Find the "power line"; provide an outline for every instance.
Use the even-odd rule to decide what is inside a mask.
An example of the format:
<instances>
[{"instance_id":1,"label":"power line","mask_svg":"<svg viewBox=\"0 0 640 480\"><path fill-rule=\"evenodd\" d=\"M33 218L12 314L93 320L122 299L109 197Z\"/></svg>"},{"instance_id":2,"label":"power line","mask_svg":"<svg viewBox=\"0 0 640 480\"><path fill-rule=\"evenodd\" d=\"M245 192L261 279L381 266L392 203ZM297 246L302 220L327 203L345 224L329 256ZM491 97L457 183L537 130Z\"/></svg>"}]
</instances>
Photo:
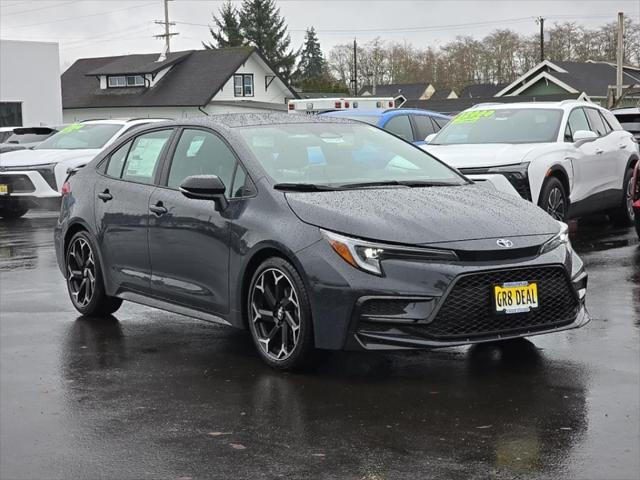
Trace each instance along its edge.
<instances>
[{"instance_id":1,"label":"power line","mask_svg":"<svg viewBox=\"0 0 640 480\"><path fill-rule=\"evenodd\" d=\"M46 9L57 8L61 7L65 5L73 3L77 3L79 0L71 0L73 1L69 1L53 5L35 8L33 9L24 10L20 11L7 13L3 13L3 17L5 17L27 13L38 11L38 12Z\"/></svg>"},{"instance_id":2,"label":"power line","mask_svg":"<svg viewBox=\"0 0 640 480\"><path fill-rule=\"evenodd\" d=\"M54 23L59 23L67 21L87 18L106 15L145 7L157 4L152 2L125 8L92 14L80 16L73 17L69 17L61 19L48 21L29 24L25 24L12 26L3 26L3 28L7 28L11 29L22 28Z\"/></svg>"}]
</instances>

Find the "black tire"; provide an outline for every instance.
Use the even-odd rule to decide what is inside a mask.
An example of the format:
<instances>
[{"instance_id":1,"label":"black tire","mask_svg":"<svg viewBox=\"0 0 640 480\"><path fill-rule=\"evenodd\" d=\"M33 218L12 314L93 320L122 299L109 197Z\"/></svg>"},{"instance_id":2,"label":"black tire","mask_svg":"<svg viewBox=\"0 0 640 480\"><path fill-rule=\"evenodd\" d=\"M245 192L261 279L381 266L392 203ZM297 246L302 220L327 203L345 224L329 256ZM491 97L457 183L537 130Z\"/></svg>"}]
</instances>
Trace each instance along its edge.
<instances>
[{"instance_id":1,"label":"black tire","mask_svg":"<svg viewBox=\"0 0 640 480\"><path fill-rule=\"evenodd\" d=\"M107 296L105 292L101 267L97 257L95 244L89 234L85 231L79 231L69 241L65 255L65 274L69 296L77 311L86 316L106 316L118 310L122 303L121 299Z\"/></svg>"},{"instance_id":2,"label":"black tire","mask_svg":"<svg viewBox=\"0 0 640 480\"><path fill-rule=\"evenodd\" d=\"M29 210L28 208L10 207L0 207L0 217L8 220L15 219L19 218L25 215Z\"/></svg>"},{"instance_id":3,"label":"black tire","mask_svg":"<svg viewBox=\"0 0 640 480\"><path fill-rule=\"evenodd\" d=\"M304 282L294 267L287 261L281 258L275 257L266 260L257 268L251 280L246 299L247 324L258 353L263 361L272 367L281 370L303 370L313 365L316 358L316 352L314 344L313 327L309 297ZM295 331L296 313L298 324L298 332L296 337ZM280 343L280 350L277 354L278 342ZM284 275L279 280L277 275ZM282 348L284 339L284 355Z\"/></svg>"},{"instance_id":4,"label":"black tire","mask_svg":"<svg viewBox=\"0 0 640 480\"><path fill-rule=\"evenodd\" d=\"M638 236L640 239L640 215L636 214L635 217L635 228Z\"/></svg>"},{"instance_id":5,"label":"black tire","mask_svg":"<svg viewBox=\"0 0 640 480\"><path fill-rule=\"evenodd\" d=\"M554 177L548 177L543 184L539 198L538 205L550 215L559 221L566 222L568 217L569 204L566 191L560 180Z\"/></svg>"},{"instance_id":6,"label":"black tire","mask_svg":"<svg viewBox=\"0 0 640 480\"><path fill-rule=\"evenodd\" d=\"M623 194L620 205L616 208L608 212L610 219L615 226L630 226L634 223L635 217L632 201L631 188L632 188L631 181L633 173L633 169L628 169L624 176L623 187Z\"/></svg>"}]
</instances>

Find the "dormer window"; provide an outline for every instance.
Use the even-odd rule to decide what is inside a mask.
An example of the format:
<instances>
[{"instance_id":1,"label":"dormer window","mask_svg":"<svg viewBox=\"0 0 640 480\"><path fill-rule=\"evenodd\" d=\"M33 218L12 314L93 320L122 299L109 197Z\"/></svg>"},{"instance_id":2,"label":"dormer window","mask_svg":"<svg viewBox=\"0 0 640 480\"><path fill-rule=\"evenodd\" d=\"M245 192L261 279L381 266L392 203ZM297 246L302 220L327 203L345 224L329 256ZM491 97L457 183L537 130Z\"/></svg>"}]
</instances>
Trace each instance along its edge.
<instances>
[{"instance_id":1,"label":"dormer window","mask_svg":"<svg viewBox=\"0 0 640 480\"><path fill-rule=\"evenodd\" d=\"M129 75L127 76L124 75L120 76L108 76L108 87L111 88L133 87L144 86L145 84L144 79L142 75Z\"/></svg>"},{"instance_id":2,"label":"dormer window","mask_svg":"<svg viewBox=\"0 0 640 480\"><path fill-rule=\"evenodd\" d=\"M234 77L234 93L235 97L254 97L253 78L253 74L235 74Z\"/></svg>"}]
</instances>

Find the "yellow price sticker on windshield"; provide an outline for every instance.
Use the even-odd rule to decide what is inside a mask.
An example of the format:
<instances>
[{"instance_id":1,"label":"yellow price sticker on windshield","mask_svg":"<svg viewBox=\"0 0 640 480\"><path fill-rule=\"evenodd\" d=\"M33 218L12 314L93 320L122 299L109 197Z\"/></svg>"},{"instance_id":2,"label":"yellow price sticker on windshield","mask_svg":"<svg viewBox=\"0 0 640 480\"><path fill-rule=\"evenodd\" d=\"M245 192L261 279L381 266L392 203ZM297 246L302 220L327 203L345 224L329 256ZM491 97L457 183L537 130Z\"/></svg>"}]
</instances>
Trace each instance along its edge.
<instances>
[{"instance_id":1,"label":"yellow price sticker on windshield","mask_svg":"<svg viewBox=\"0 0 640 480\"><path fill-rule=\"evenodd\" d=\"M475 110L471 111L463 112L456 116L452 121L453 124L474 123L478 121L479 119L493 116L495 114L495 110Z\"/></svg>"},{"instance_id":2,"label":"yellow price sticker on windshield","mask_svg":"<svg viewBox=\"0 0 640 480\"><path fill-rule=\"evenodd\" d=\"M60 133L70 133L74 131L76 131L84 127L84 125L82 124L71 124L60 130Z\"/></svg>"}]
</instances>

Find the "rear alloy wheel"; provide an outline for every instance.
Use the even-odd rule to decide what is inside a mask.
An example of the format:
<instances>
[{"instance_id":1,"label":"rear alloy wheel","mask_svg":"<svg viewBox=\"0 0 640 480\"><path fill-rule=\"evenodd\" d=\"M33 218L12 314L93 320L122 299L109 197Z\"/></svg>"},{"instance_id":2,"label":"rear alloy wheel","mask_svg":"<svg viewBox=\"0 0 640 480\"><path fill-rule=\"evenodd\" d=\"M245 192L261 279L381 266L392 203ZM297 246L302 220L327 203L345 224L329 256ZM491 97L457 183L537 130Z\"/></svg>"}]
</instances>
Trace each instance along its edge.
<instances>
[{"instance_id":1,"label":"rear alloy wheel","mask_svg":"<svg viewBox=\"0 0 640 480\"><path fill-rule=\"evenodd\" d=\"M635 212L633 206L633 188L632 181L633 169L628 169L624 177L623 188L623 197L619 207L609 212L609 217L614 224L618 226L629 226L633 224L635 219Z\"/></svg>"},{"instance_id":2,"label":"rear alloy wheel","mask_svg":"<svg viewBox=\"0 0 640 480\"><path fill-rule=\"evenodd\" d=\"M117 298L109 297L105 294L100 265L96 258L90 237L86 232L82 231L75 234L69 243L66 255L66 274L68 291L74 307L83 315L104 315L113 313L120 307L122 300Z\"/></svg>"},{"instance_id":3,"label":"rear alloy wheel","mask_svg":"<svg viewBox=\"0 0 640 480\"><path fill-rule=\"evenodd\" d=\"M550 177L544 182L539 201L539 206L555 219L560 221L565 222L568 214L568 199L562 184L556 177Z\"/></svg>"},{"instance_id":4,"label":"rear alloy wheel","mask_svg":"<svg viewBox=\"0 0 640 480\"><path fill-rule=\"evenodd\" d=\"M280 258L271 258L263 263L254 274L249 291L248 300L248 323L255 344L262 359L271 366L283 370L292 370L308 365L313 353L313 338L308 297L302 280L292 265Z\"/></svg>"}]
</instances>

